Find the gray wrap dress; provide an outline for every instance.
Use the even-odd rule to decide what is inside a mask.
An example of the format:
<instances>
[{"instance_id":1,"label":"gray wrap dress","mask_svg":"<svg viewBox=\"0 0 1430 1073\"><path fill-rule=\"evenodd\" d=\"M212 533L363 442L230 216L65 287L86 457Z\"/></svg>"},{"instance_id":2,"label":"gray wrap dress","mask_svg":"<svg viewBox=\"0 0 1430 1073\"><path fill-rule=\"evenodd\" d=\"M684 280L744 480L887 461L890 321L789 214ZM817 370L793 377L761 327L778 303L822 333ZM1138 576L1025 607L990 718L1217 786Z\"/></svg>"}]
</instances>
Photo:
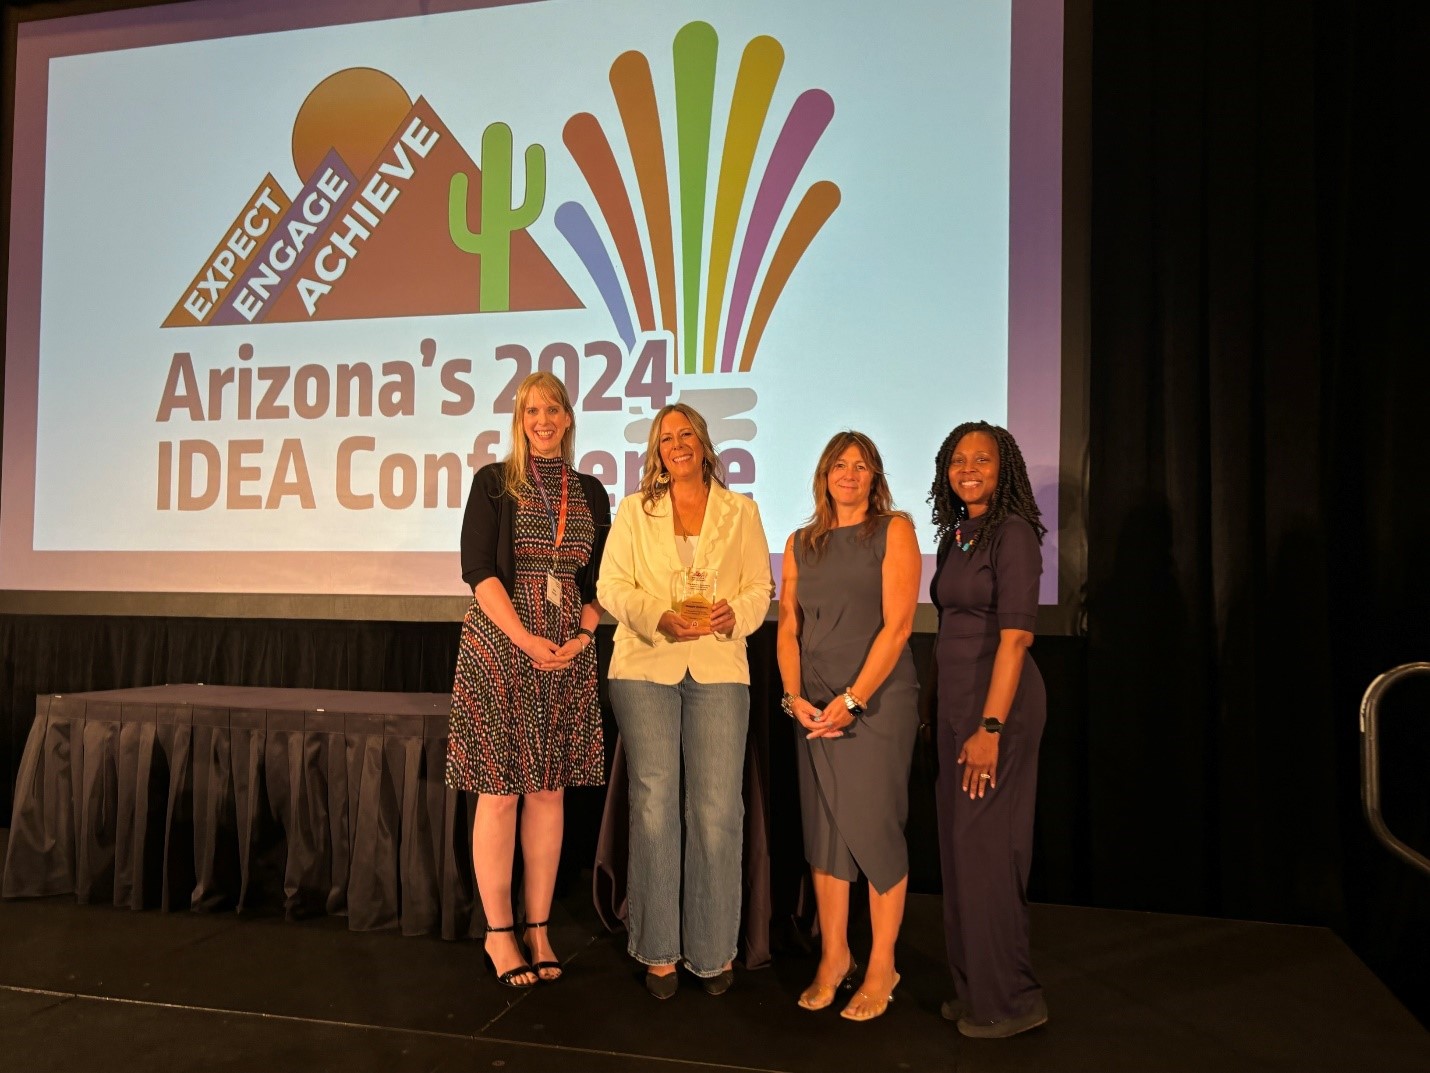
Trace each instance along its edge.
<instances>
[{"instance_id":1,"label":"gray wrap dress","mask_svg":"<svg viewBox=\"0 0 1430 1073\"><path fill-rule=\"evenodd\" d=\"M906 644L892 673L866 702L866 711L838 738L808 740L800 723L794 722L805 853L810 865L846 881L855 881L861 869L878 892L886 892L908 874L908 855L904 832L908 809L908 781L917 727L918 680L911 651ZM832 530L823 554L812 558L794 541L798 578L798 600L803 619L800 635L801 686L804 699L821 708L853 683L883 625L882 569L890 517L883 517L867 540L863 524Z\"/></svg>"}]
</instances>

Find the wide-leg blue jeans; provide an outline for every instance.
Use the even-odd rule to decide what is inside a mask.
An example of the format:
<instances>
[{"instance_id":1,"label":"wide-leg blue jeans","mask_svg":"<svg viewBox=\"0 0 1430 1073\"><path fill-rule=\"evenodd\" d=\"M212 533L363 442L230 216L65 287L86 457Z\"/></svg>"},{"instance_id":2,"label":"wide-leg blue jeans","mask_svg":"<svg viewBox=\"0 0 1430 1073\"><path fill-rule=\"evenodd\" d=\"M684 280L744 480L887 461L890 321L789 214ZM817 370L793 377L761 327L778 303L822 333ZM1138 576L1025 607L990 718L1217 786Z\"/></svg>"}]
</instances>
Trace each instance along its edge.
<instances>
[{"instance_id":1,"label":"wide-leg blue jeans","mask_svg":"<svg viewBox=\"0 0 1430 1073\"><path fill-rule=\"evenodd\" d=\"M749 688L743 683L698 683L687 673L680 683L669 685L629 679L612 679L608 686L627 761L630 817L627 923L630 955L646 965L670 965L683 960L698 977L715 977L735 956L741 909L741 864L743 840L743 774L749 718ZM682 759L685 779L683 810L685 833L682 886Z\"/></svg>"}]
</instances>

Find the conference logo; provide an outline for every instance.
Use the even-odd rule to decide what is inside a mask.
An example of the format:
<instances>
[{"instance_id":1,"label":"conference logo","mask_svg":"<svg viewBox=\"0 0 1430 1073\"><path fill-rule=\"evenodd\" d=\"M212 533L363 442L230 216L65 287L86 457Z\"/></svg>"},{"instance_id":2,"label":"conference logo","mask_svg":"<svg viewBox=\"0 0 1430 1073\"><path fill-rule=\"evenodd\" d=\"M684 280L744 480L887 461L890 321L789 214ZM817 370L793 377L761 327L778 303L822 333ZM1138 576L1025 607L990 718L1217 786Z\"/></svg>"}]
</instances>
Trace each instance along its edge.
<instances>
[{"instance_id":1,"label":"conference logo","mask_svg":"<svg viewBox=\"0 0 1430 1073\"><path fill-rule=\"evenodd\" d=\"M581 308L582 304L528 232L546 207L546 148L530 144L517 161L511 127L491 122L480 137L480 165L471 158L424 97L413 101L395 78L372 68L349 68L323 79L301 105L292 132L293 164L304 184L291 199L271 173L265 175L165 319L164 327ZM709 23L692 21L673 41L674 107L660 107L649 57L636 50L619 55L608 72L635 181L624 174L598 117L583 111L566 122L562 139L584 178L606 230L603 236L582 201L568 200L555 211L555 225L581 260L628 351L634 351L639 333L670 332L674 372L749 371L773 310L797 263L839 203L839 187L823 180L806 188L765 265L765 257L800 174L834 113L831 95L817 88L801 92L782 121L760 177L752 172L784 61L784 47L771 36L754 37L741 54L719 156L711 162L719 40ZM677 174L667 175L666 138L677 146ZM753 204L741 228L741 212L753 188Z\"/></svg>"},{"instance_id":2,"label":"conference logo","mask_svg":"<svg viewBox=\"0 0 1430 1073\"><path fill-rule=\"evenodd\" d=\"M579 462L616 494L636 487L652 415L674 397L705 415L732 487L755 484L753 411L759 400L748 376L776 306L805 254L840 203L839 187L824 179L795 190L835 112L833 98L821 88L799 92L782 116L772 114L786 53L775 37L755 36L740 51L728 102L715 100L723 56L713 26L696 20L677 31L670 52L672 94L658 93L650 56L635 50L617 55L608 71L616 112L606 124L590 112L578 112L563 124L562 140L587 187L554 209L553 226L593 285L610 323L594 339L494 344L487 362L464 356L439 361L435 338L420 341L421 362L258 364L250 341L238 346L238 363L202 372L187 351L173 355L155 420L219 421L229 396L232 417L246 421L416 415L419 368L433 368L441 384L443 417L463 417L489 402L492 414L511 414L518 384L537 368L560 376L579 411L624 416L626 451L592 451ZM584 304L531 232L549 202L547 148L519 143L506 122L487 123L474 160L424 96L415 99L390 75L372 68L347 68L320 81L300 106L292 130L292 162L303 183L291 197L270 172L259 182L168 313L162 327L199 327L584 309ZM229 508L316 502L302 438L289 437L271 461L271 444L253 438L220 443L191 439L159 444L159 509L206 509L219 503L225 486ZM344 438L335 461L337 503L352 509L413 507L461 505L461 472L492 461L501 430L480 431L468 456L386 453L370 435ZM234 492L233 474L249 473L255 457L272 470L267 496ZM376 488L361 488L353 474L377 467Z\"/></svg>"}]
</instances>

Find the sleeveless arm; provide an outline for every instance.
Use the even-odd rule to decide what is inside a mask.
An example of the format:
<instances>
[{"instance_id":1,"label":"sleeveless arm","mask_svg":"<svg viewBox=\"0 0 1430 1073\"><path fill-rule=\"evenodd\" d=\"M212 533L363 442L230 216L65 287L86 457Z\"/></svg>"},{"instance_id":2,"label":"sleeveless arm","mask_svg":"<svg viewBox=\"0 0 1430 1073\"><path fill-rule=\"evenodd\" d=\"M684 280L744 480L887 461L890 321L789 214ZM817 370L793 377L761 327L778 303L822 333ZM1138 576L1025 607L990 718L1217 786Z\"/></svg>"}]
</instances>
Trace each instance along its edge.
<instances>
[{"instance_id":1,"label":"sleeveless arm","mask_svg":"<svg viewBox=\"0 0 1430 1073\"><path fill-rule=\"evenodd\" d=\"M773 593L773 584L767 540L759 513L753 502L749 500L739 519L740 530L738 535L741 570L739 589L727 600L735 616L734 629L728 638L718 633L713 635L718 642L743 638L754 632L763 624Z\"/></svg>"},{"instance_id":2,"label":"sleeveless arm","mask_svg":"<svg viewBox=\"0 0 1430 1073\"><path fill-rule=\"evenodd\" d=\"M798 570L795 554L795 542L799 533L794 533L788 538L784 552L778 614L777 639L777 660L784 692L797 696L802 695L802 670L800 644L802 619L797 596Z\"/></svg>"},{"instance_id":3,"label":"sleeveless arm","mask_svg":"<svg viewBox=\"0 0 1430 1073\"><path fill-rule=\"evenodd\" d=\"M895 516L889 520L882 569L882 602L883 624L855 678L848 687L857 698L867 702L897 665L912 632L922 564L914 527L907 519Z\"/></svg>"}]
</instances>

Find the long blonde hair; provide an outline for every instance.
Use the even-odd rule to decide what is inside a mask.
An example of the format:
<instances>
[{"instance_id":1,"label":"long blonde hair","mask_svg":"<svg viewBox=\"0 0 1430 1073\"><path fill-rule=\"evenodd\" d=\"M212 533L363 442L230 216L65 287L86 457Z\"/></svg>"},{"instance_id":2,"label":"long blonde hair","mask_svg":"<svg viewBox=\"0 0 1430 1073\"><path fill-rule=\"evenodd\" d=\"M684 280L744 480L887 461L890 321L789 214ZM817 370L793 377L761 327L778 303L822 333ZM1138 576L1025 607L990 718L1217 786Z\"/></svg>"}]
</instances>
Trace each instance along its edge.
<instances>
[{"instance_id":1,"label":"long blonde hair","mask_svg":"<svg viewBox=\"0 0 1430 1073\"><path fill-rule=\"evenodd\" d=\"M659 442L663 420L670 413L677 412L686 417L697 435L704 453L703 472L707 484L712 481L724 487L723 468L710 437L707 423L701 414L688 404L676 402L662 407L652 420L645 462L639 486L642 496L643 508L649 513L651 505L668 493L670 477L660 459Z\"/></svg>"},{"instance_id":2,"label":"long blonde hair","mask_svg":"<svg viewBox=\"0 0 1430 1073\"><path fill-rule=\"evenodd\" d=\"M530 464L530 452L523 425L524 411L531 393L537 390L564 408L571 423L561 440L560 455L567 465L574 465L575 414L567 391L562 381L549 372L536 372L525 378L517 389L514 406L511 450L503 464L504 490L509 497L518 498L529 488L528 471Z\"/></svg>"},{"instance_id":3,"label":"long blonde hair","mask_svg":"<svg viewBox=\"0 0 1430 1073\"><path fill-rule=\"evenodd\" d=\"M860 525L862 540L871 538L881 518L888 516L909 517L905 512L895 510L880 453L871 439L865 434L849 429L835 434L827 444L818 461L813 480L814 513L798 535L800 546L812 558L819 558L824 552L837 520L834 504L828 490L828 476L835 463L851 445L859 450L871 472L867 516Z\"/></svg>"}]
</instances>

